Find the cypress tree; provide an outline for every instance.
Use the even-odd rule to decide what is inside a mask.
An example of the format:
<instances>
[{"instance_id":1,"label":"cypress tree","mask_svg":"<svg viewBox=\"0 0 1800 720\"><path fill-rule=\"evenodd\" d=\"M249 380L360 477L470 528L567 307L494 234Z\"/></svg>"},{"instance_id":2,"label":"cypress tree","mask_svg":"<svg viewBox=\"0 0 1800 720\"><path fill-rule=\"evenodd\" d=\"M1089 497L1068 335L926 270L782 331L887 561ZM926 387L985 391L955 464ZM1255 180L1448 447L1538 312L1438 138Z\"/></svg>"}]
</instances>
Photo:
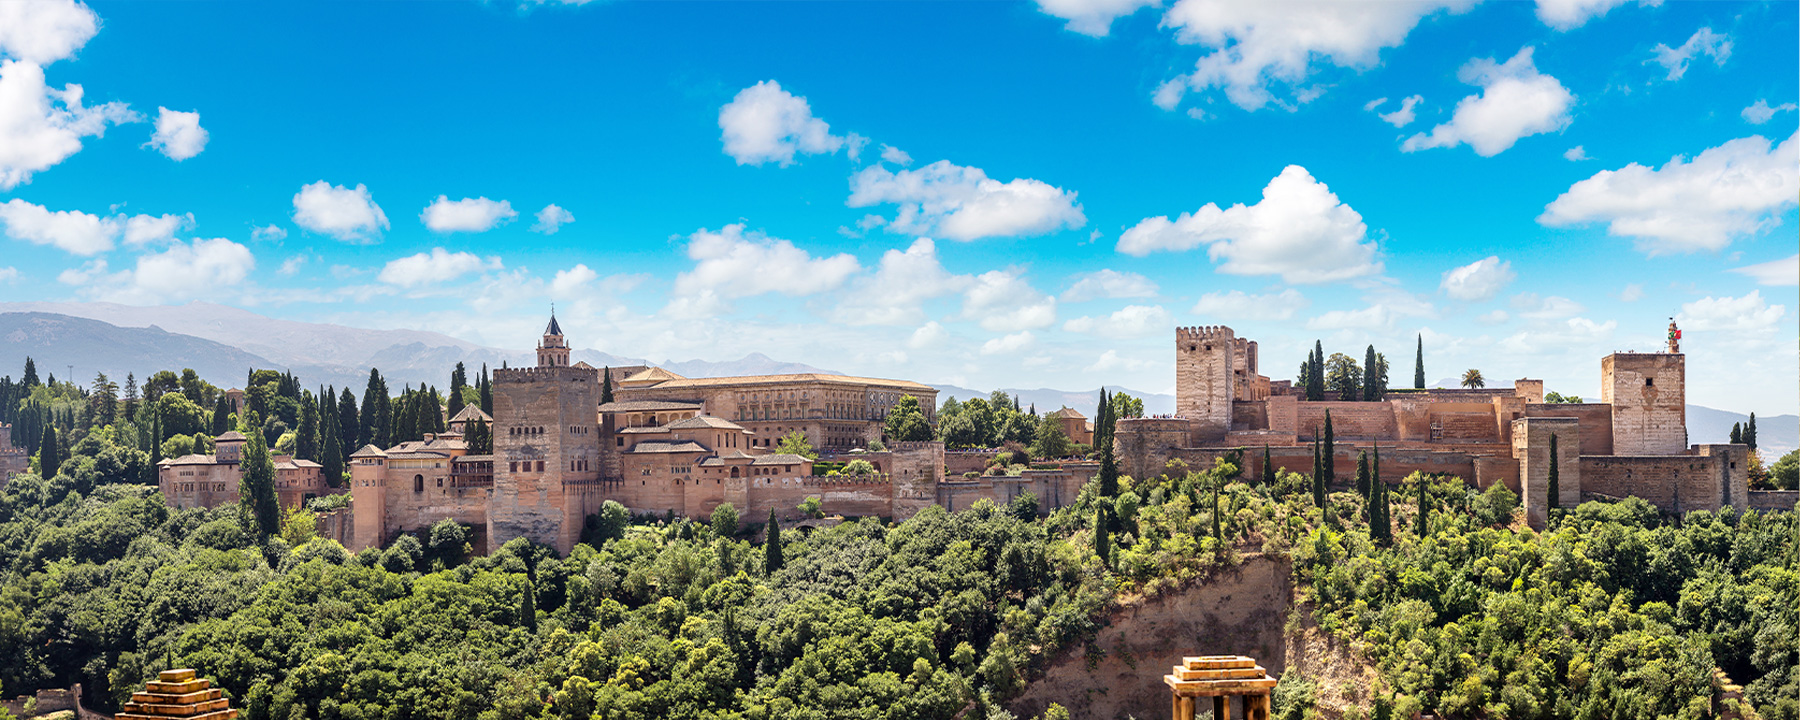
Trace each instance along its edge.
<instances>
[{"instance_id":1,"label":"cypress tree","mask_svg":"<svg viewBox=\"0 0 1800 720\"><path fill-rule=\"evenodd\" d=\"M603 382L600 400L600 404L606 404L614 402L613 381L609 365L603 370Z\"/></svg>"},{"instance_id":2,"label":"cypress tree","mask_svg":"<svg viewBox=\"0 0 1800 720\"><path fill-rule=\"evenodd\" d=\"M390 391L384 378L377 377L378 402L376 403L377 423L374 433L379 447L388 447L398 442L394 432L395 428L394 405Z\"/></svg>"},{"instance_id":3,"label":"cypress tree","mask_svg":"<svg viewBox=\"0 0 1800 720\"><path fill-rule=\"evenodd\" d=\"M1335 480L1335 447L1333 425L1330 410L1327 409L1325 415L1324 439L1322 449L1322 462L1327 482Z\"/></svg>"},{"instance_id":4,"label":"cypress tree","mask_svg":"<svg viewBox=\"0 0 1800 720\"><path fill-rule=\"evenodd\" d=\"M1741 423L1734 423L1729 436L1729 442L1732 444L1738 444L1743 443L1743 439Z\"/></svg>"},{"instance_id":5,"label":"cypress tree","mask_svg":"<svg viewBox=\"0 0 1800 720\"><path fill-rule=\"evenodd\" d=\"M337 427L339 436L341 457L347 458L362 446L359 443L362 437L358 408L355 397L349 387L340 390L337 403L338 423Z\"/></svg>"},{"instance_id":6,"label":"cypress tree","mask_svg":"<svg viewBox=\"0 0 1800 720\"><path fill-rule=\"evenodd\" d=\"M529 631L535 633L537 629L537 612L536 608L534 584L528 577L526 586L523 591L520 612L520 623Z\"/></svg>"},{"instance_id":7,"label":"cypress tree","mask_svg":"<svg viewBox=\"0 0 1800 720\"><path fill-rule=\"evenodd\" d=\"M481 373L479 393L480 399L480 404L482 411L492 417L493 412L492 395L492 387L488 369L484 362Z\"/></svg>"},{"instance_id":8,"label":"cypress tree","mask_svg":"<svg viewBox=\"0 0 1800 720\"><path fill-rule=\"evenodd\" d=\"M467 426L467 434L465 441L470 454L481 455L492 454L492 443L491 430L486 422L477 418Z\"/></svg>"},{"instance_id":9,"label":"cypress tree","mask_svg":"<svg viewBox=\"0 0 1800 720\"><path fill-rule=\"evenodd\" d=\"M34 360L28 356L25 361L23 373L21 382L29 395L29 390L41 384L37 372Z\"/></svg>"},{"instance_id":10,"label":"cypress tree","mask_svg":"<svg viewBox=\"0 0 1800 720\"><path fill-rule=\"evenodd\" d=\"M231 402L228 397L221 394L215 403L210 426L211 433L215 438L229 430L231 409Z\"/></svg>"},{"instance_id":11,"label":"cypress tree","mask_svg":"<svg viewBox=\"0 0 1800 720\"><path fill-rule=\"evenodd\" d=\"M1379 360L1372 344L1367 346L1364 362L1364 373L1361 400L1366 401L1374 401L1379 399L1380 389L1380 375Z\"/></svg>"},{"instance_id":12,"label":"cypress tree","mask_svg":"<svg viewBox=\"0 0 1800 720\"><path fill-rule=\"evenodd\" d=\"M62 460L58 456L58 444L54 425L50 425L45 428L40 445L39 458L40 476L47 479L55 476Z\"/></svg>"},{"instance_id":13,"label":"cypress tree","mask_svg":"<svg viewBox=\"0 0 1800 720\"><path fill-rule=\"evenodd\" d=\"M1367 500L1372 499L1372 491L1369 474L1369 460L1367 451L1359 451L1356 473L1356 491Z\"/></svg>"},{"instance_id":14,"label":"cypress tree","mask_svg":"<svg viewBox=\"0 0 1800 720\"><path fill-rule=\"evenodd\" d=\"M1095 509L1094 528L1094 551L1104 565L1110 567L1111 542L1110 537L1110 521L1104 504L1097 504Z\"/></svg>"},{"instance_id":15,"label":"cypress tree","mask_svg":"<svg viewBox=\"0 0 1800 720\"><path fill-rule=\"evenodd\" d=\"M771 575L780 570L784 563L783 552L780 540L780 533L774 510L770 509L766 532L765 553L765 571L767 575Z\"/></svg>"},{"instance_id":16,"label":"cypress tree","mask_svg":"<svg viewBox=\"0 0 1800 720\"><path fill-rule=\"evenodd\" d=\"M447 413L450 418L454 418L463 409L465 402L462 396L462 389L467 383L467 373L463 363L459 361L452 374L451 379L449 395L447 399Z\"/></svg>"},{"instance_id":17,"label":"cypress tree","mask_svg":"<svg viewBox=\"0 0 1800 720\"><path fill-rule=\"evenodd\" d=\"M1392 536L1387 493L1384 483L1377 482L1372 490L1373 502L1372 509L1374 526L1371 533L1374 538L1383 543L1390 542Z\"/></svg>"},{"instance_id":18,"label":"cypress tree","mask_svg":"<svg viewBox=\"0 0 1800 720\"><path fill-rule=\"evenodd\" d=\"M1415 361L1414 389L1422 389L1425 387L1425 372L1423 368L1422 333L1418 334L1418 343Z\"/></svg>"},{"instance_id":19,"label":"cypress tree","mask_svg":"<svg viewBox=\"0 0 1800 720\"><path fill-rule=\"evenodd\" d=\"M1224 542L1222 531L1220 500L1220 489L1227 478L1215 472L1208 474L1212 475L1212 503L1211 512L1213 536L1222 543Z\"/></svg>"},{"instance_id":20,"label":"cypress tree","mask_svg":"<svg viewBox=\"0 0 1800 720\"><path fill-rule=\"evenodd\" d=\"M1324 468L1318 439L1315 434L1312 448L1313 458L1312 489L1316 506L1323 508L1326 503L1324 476Z\"/></svg>"},{"instance_id":21,"label":"cypress tree","mask_svg":"<svg viewBox=\"0 0 1800 720\"><path fill-rule=\"evenodd\" d=\"M1559 439L1556 434L1552 434L1550 439L1548 472L1547 507L1553 509L1560 509L1560 484Z\"/></svg>"},{"instance_id":22,"label":"cypress tree","mask_svg":"<svg viewBox=\"0 0 1800 720\"><path fill-rule=\"evenodd\" d=\"M316 400L310 393L304 393L301 402L299 423L296 431L295 454L297 458L316 461L320 459L319 449L321 442L321 419Z\"/></svg>"},{"instance_id":23,"label":"cypress tree","mask_svg":"<svg viewBox=\"0 0 1800 720\"><path fill-rule=\"evenodd\" d=\"M1263 459L1262 480L1263 484L1267 487L1273 487L1277 480L1276 472L1272 463L1269 445L1265 444L1265 450Z\"/></svg>"},{"instance_id":24,"label":"cypress tree","mask_svg":"<svg viewBox=\"0 0 1800 720\"><path fill-rule=\"evenodd\" d=\"M150 449L150 459L145 471L145 476L141 481L147 485L160 485L159 463L164 459L160 445L159 419L152 413L148 434Z\"/></svg>"},{"instance_id":25,"label":"cypress tree","mask_svg":"<svg viewBox=\"0 0 1800 720\"><path fill-rule=\"evenodd\" d=\"M1755 412L1751 412L1743 433L1743 443L1749 446L1750 450L1754 451L1758 449L1758 444Z\"/></svg>"},{"instance_id":26,"label":"cypress tree","mask_svg":"<svg viewBox=\"0 0 1800 720\"><path fill-rule=\"evenodd\" d=\"M1310 374L1306 381L1306 399L1310 401L1324 401L1324 374L1325 356L1322 350L1322 341L1315 340L1315 347L1310 364Z\"/></svg>"},{"instance_id":27,"label":"cypress tree","mask_svg":"<svg viewBox=\"0 0 1800 720\"><path fill-rule=\"evenodd\" d=\"M329 487L337 487L341 485L344 457L341 447L341 433L337 426L338 420L337 405L334 394L330 388L321 388L318 398L317 410L320 420L319 461L322 467L322 474Z\"/></svg>"},{"instance_id":28,"label":"cypress tree","mask_svg":"<svg viewBox=\"0 0 1800 720\"><path fill-rule=\"evenodd\" d=\"M1423 539L1428 533L1428 490L1429 482L1427 477L1423 475L1417 475L1418 483L1418 510L1416 518L1416 534Z\"/></svg>"},{"instance_id":29,"label":"cypress tree","mask_svg":"<svg viewBox=\"0 0 1800 720\"><path fill-rule=\"evenodd\" d=\"M360 415L358 423L357 447L372 444L385 447L385 443L381 442L379 431L381 410L380 406L385 405L387 399L382 391L382 382L378 370L372 368L362 398Z\"/></svg>"},{"instance_id":30,"label":"cypress tree","mask_svg":"<svg viewBox=\"0 0 1800 720\"><path fill-rule=\"evenodd\" d=\"M281 512L274 486L274 467L263 433L253 431L246 433L247 439L240 467L240 495L246 528L265 539L278 533L280 529ZM253 412L247 416L247 425L253 428L260 426L260 418Z\"/></svg>"}]
</instances>

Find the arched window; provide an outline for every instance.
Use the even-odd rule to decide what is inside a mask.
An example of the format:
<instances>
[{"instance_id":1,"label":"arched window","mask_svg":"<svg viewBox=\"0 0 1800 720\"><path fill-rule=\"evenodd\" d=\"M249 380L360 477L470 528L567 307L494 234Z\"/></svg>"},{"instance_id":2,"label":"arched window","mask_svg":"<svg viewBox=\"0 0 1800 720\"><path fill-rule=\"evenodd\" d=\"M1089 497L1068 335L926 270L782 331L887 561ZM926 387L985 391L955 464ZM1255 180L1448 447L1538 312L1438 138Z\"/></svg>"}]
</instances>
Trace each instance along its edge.
<instances>
[{"instance_id":1,"label":"arched window","mask_svg":"<svg viewBox=\"0 0 1800 720\"><path fill-rule=\"evenodd\" d=\"M422 492L424 488L424 479L422 475L415 475L414 484L414 492Z\"/></svg>"}]
</instances>

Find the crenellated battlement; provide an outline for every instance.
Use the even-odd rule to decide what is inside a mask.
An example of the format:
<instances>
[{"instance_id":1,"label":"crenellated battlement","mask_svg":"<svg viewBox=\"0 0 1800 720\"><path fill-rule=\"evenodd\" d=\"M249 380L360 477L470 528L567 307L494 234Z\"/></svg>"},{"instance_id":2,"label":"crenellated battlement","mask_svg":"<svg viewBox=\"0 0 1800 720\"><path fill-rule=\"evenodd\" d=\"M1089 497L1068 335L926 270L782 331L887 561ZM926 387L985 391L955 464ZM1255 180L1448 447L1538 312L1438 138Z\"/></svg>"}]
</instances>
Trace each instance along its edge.
<instances>
[{"instance_id":1,"label":"crenellated battlement","mask_svg":"<svg viewBox=\"0 0 1800 720\"><path fill-rule=\"evenodd\" d=\"M559 367L536 367L496 369L492 371L492 383L524 383L558 379L564 377L577 377L583 379L598 379L598 370L564 366Z\"/></svg>"},{"instance_id":2,"label":"crenellated battlement","mask_svg":"<svg viewBox=\"0 0 1800 720\"><path fill-rule=\"evenodd\" d=\"M1234 331L1228 326L1218 325L1220 326L1201 326L1179 327L1176 330L1177 345L1191 342L1208 341L1222 341L1235 339Z\"/></svg>"}]
</instances>

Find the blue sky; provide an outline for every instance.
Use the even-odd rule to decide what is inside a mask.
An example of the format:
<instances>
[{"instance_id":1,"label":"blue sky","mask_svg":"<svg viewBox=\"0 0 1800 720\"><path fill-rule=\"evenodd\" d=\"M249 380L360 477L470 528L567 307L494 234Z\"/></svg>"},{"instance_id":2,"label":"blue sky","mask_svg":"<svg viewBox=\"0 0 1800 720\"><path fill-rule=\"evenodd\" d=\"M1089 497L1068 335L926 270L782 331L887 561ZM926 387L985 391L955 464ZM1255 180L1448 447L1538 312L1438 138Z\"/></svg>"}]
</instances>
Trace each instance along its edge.
<instances>
[{"instance_id":1,"label":"blue sky","mask_svg":"<svg viewBox=\"0 0 1800 720\"><path fill-rule=\"evenodd\" d=\"M1553 1L1539 2L1222 3L1211 0L1044 0L1040 3L122 3L0 3L0 300L95 300L144 305L209 300L290 319L435 330L492 346L529 347L553 301L575 345L652 359L730 359L752 351L847 372L974 386L1173 388L1172 327L1221 323L1261 342L1264 374L1288 379L1314 340L1358 358L1369 343L1390 357L1395 384L1411 380L1413 339L1423 333L1431 382L1477 367L1492 381L1541 376L1552 390L1597 397L1599 357L1614 350L1655 350L1671 315L1686 328L1691 403L1766 414L1794 413L1797 388L1797 48L1796 3Z\"/></svg>"}]
</instances>

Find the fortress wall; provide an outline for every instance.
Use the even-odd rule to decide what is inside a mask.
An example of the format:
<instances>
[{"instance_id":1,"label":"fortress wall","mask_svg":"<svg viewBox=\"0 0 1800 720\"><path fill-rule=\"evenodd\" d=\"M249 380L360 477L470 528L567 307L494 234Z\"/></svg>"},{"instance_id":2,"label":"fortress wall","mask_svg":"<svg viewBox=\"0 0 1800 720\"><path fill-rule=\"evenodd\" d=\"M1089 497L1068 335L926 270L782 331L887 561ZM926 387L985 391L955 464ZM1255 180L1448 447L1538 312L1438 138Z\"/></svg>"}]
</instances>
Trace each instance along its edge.
<instances>
[{"instance_id":1,"label":"fortress wall","mask_svg":"<svg viewBox=\"0 0 1800 720\"><path fill-rule=\"evenodd\" d=\"M1269 430L1269 422L1268 403L1260 400L1250 401L1240 400L1232 403L1232 416L1231 427L1232 431L1247 430Z\"/></svg>"},{"instance_id":2,"label":"fortress wall","mask_svg":"<svg viewBox=\"0 0 1800 720\"><path fill-rule=\"evenodd\" d=\"M1800 491L1790 490L1750 490L1748 494L1748 505L1750 509L1766 512L1789 512L1794 511L1796 502L1800 502Z\"/></svg>"},{"instance_id":3,"label":"fortress wall","mask_svg":"<svg viewBox=\"0 0 1800 720\"><path fill-rule=\"evenodd\" d=\"M1520 484L1519 465L1516 459L1505 455L1496 455L1492 456L1477 456L1472 459L1475 468L1474 479L1475 487L1484 490L1496 484L1502 484L1515 493L1521 493L1522 489Z\"/></svg>"},{"instance_id":4,"label":"fortress wall","mask_svg":"<svg viewBox=\"0 0 1800 720\"><path fill-rule=\"evenodd\" d=\"M1613 451L1612 424L1612 408L1608 405L1595 403L1573 404L1526 404L1525 417L1565 417L1578 419L1582 455L1611 455Z\"/></svg>"},{"instance_id":5,"label":"fortress wall","mask_svg":"<svg viewBox=\"0 0 1800 720\"><path fill-rule=\"evenodd\" d=\"M989 462L998 454L999 450L952 450L945 453L946 474L950 476L959 476L968 471L980 472L984 470Z\"/></svg>"},{"instance_id":6,"label":"fortress wall","mask_svg":"<svg viewBox=\"0 0 1800 720\"><path fill-rule=\"evenodd\" d=\"M402 471L394 471L385 489L385 516L382 536L378 542L385 544L388 538L399 531L424 529L441 520L448 518L464 524L485 526L492 493L491 488L438 488L432 478L427 477L425 490L415 493L412 479L416 472L406 472L404 478L399 477Z\"/></svg>"},{"instance_id":7,"label":"fortress wall","mask_svg":"<svg viewBox=\"0 0 1800 720\"><path fill-rule=\"evenodd\" d=\"M1580 460L1584 491L1616 497L1640 497L1668 511L1716 510L1731 505L1733 499L1741 498L1744 507L1748 507L1748 491L1729 492L1736 472L1748 472L1742 461L1736 469L1730 466L1733 461L1730 454L1713 455L1649 456L1582 456Z\"/></svg>"},{"instance_id":8,"label":"fortress wall","mask_svg":"<svg viewBox=\"0 0 1800 720\"><path fill-rule=\"evenodd\" d=\"M685 481L677 481L683 492L683 508L678 513L694 518L707 518L717 507L725 502L724 476L717 474L706 476L696 475L693 479Z\"/></svg>"},{"instance_id":9,"label":"fortress wall","mask_svg":"<svg viewBox=\"0 0 1800 720\"><path fill-rule=\"evenodd\" d=\"M1299 397L1292 395L1274 395L1265 400L1265 410L1268 430L1297 436L1299 430L1298 419L1298 409Z\"/></svg>"},{"instance_id":10,"label":"fortress wall","mask_svg":"<svg viewBox=\"0 0 1800 720\"><path fill-rule=\"evenodd\" d=\"M1178 457L1178 450L1187 445L1189 424L1185 418L1132 418L1119 420L1115 431L1114 444L1121 474L1133 477L1153 477L1161 474L1168 460Z\"/></svg>"},{"instance_id":11,"label":"fortress wall","mask_svg":"<svg viewBox=\"0 0 1800 720\"><path fill-rule=\"evenodd\" d=\"M630 476L607 488L609 497L636 513L666 514L671 509L682 515L686 513L685 489L680 481L665 473Z\"/></svg>"},{"instance_id":12,"label":"fortress wall","mask_svg":"<svg viewBox=\"0 0 1800 720\"><path fill-rule=\"evenodd\" d=\"M1439 441L1456 442L1462 441L1491 443L1500 441L1500 436L1495 426L1495 416L1492 410L1478 413L1464 412L1442 413L1432 413L1431 419L1437 430Z\"/></svg>"},{"instance_id":13,"label":"fortress wall","mask_svg":"<svg viewBox=\"0 0 1800 720\"><path fill-rule=\"evenodd\" d=\"M910 518L935 501L937 496L936 486L944 479L948 456L942 443L933 441L915 442L894 442L890 449L894 459L888 471L892 483L890 515L896 520Z\"/></svg>"},{"instance_id":14,"label":"fortress wall","mask_svg":"<svg viewBox=\"0 0 1800 720\"><path fill-rule=\"evenodd\" d=\"M1316 431L1322 438L1326 411L1330 411L1335 438L1377 438L1388 439L1398 437L1398 425L1393 405L1383 402L1318 401L1299 403L1297 409L1298 436L1310 439Z\"/></svg>"}]
</instances>

